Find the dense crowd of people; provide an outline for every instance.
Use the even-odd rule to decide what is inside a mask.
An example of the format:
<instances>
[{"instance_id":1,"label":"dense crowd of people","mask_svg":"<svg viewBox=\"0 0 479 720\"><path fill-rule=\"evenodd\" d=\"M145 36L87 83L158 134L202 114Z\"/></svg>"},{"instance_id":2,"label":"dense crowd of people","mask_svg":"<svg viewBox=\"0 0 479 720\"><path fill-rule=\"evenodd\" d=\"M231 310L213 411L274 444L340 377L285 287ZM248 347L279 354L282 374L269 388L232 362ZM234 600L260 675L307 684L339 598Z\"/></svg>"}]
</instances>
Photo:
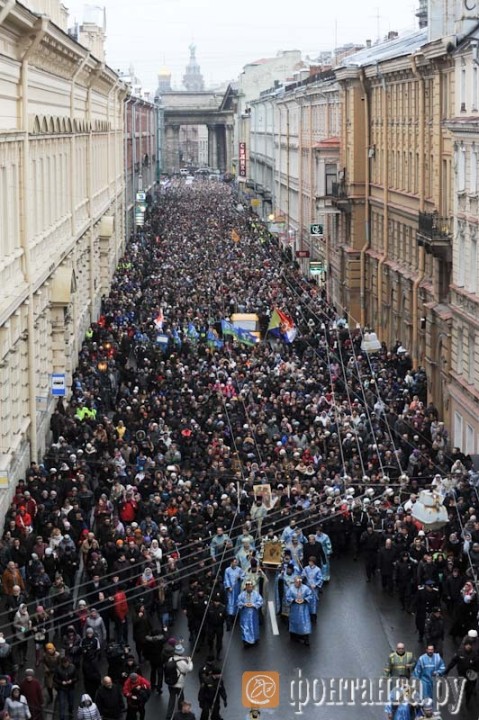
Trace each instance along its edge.
<instances>
[{"instance_id":1,"label":"dense crowd of people","mask_svg":"<svg viewBox=\"0 0 479 720\"><path fill-rule=\"evenodd\" d=\"M151 692L169 692L166 720L192 720L192 704L183 697L196 652L208 653L199 671L201 720L218 720L228 700L222 677L224 632L239 627L245 649L259 642L267 577L263 564L269 551L279 548L274 584L277 613L288 625L291 640L308 645L318 614L319 596L331 578L330 560L348 552L365 563L365 579L373 582L378 574L385 593L396 595L405 613L414 613L419 638L440 658L446 629L457 642L472 630L476 668L479 663L476 574L479 561L478 479L469 457L450 445L448 433L433 403L428 404L425 371L415 368L400 341L371 355L362 351L362 330L350 329L347 316L328 302L325 289L303 276L289 254L226 185L203 183L190 187L172 184L148 210L146 229L131 240L115 274L99 318L86 332L68 402L59 401L51 420L52 444L42 464L32 463L24 480L19 481L5 524L0 550L4 604L0 653L0 708L13 720L42 720L57 695L60 720L77 713L78 720L118 720L126 709L128 720L143 719ZM441 500L448 512L448 524L430 531L413 514L420 489L441 486ZM223 333L222 322L236 312L258 314L263 340ZM298 332L292 343L284 333L267 332L274 308L286 313ZM187 616L189 652L177 631L180 612ZM465 672L461 654L448 665ZM24 669L30 656L35 667Z\"/></svg>"}]
</instances>

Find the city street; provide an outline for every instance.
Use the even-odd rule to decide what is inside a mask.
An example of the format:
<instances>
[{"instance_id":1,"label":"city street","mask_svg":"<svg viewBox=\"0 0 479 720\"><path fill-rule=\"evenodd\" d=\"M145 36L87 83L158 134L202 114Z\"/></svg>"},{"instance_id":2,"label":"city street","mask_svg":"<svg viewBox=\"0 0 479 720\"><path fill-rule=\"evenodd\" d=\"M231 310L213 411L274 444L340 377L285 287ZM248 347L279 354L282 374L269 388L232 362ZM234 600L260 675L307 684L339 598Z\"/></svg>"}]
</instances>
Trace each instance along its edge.
<instances>
[{"instance_id":1,"label":"city street","mask_svg":"<svg viewBox=\"0 0 479 720\"><path fill-rule=\"evenodd\" d=\"M301 668L303 678L308 678L312 683L315 678L381 678L389 652L400 639L418 655L423 651L418 642L414 627L414 616L401 612L397 599L385 596L381 591L379 579L369 586L365 581L362 563L345 557L333 565L332 580L321 596L317 627L313 632L310 649L290 642L286 626L279 622L280 636L273 636L270 618L266 612L259 646L251 650L243 650L238 627L232 638L227 632L224 638L224 679L228 697L228 709L221 714L229 720L244 720L248 712L241 703L241 676L244 671L276 671L280 673L281 691L281 704L277 710L262 710L262 717L283 720L297 716L309 720L370 720L384 717L384 707L330 707L314 705L313 700L302 708L302 715L296 715L299 706L291 706L291 681L298 677L297 668ZM198 689L197 674L206 654L204 650L195 659L195 671L187 680L185 695L195 706ZM151 720L166 709L167 691L161 696L153 696L147 706L147 720ZM445 662L453 653L450 643L446 642ZM273 583L269 582L269 595L273 595ZM473 714L461 713L461 717L473 717ZM443 712L443 720L453 716ZM269 574L272 581L275 574Z\"/></svg>"}]
</instances>

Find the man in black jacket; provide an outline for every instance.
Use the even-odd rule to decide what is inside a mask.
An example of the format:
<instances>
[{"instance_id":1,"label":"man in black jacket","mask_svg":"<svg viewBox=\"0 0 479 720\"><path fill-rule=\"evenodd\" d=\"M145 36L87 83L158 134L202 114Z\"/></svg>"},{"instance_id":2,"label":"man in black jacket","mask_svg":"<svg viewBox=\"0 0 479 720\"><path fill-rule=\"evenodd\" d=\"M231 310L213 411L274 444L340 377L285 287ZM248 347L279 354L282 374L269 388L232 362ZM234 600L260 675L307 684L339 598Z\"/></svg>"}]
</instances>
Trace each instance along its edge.
<instances>
[{"instance_id":1,"label":"man in black jacket","mask_svg":"<svg viewBox=\"0 0 479 720\"><path fill-rule=\"evenodd\" d=\"M369 524L366 529L362 534L360 540L360 546L363 553L367 578L367 582L370 582L374 575L377 565L377 556L379 545L379 537L374 531L373 525Z\"/></svg>"},{"instance_id":2,"label":"man in black jacket","mask_svg":"<svg viewBox=\"0 0 479 720\"><path fill-rule=\"evenodd\" d=\"M396 553L390 538L387 538L383 547L380 548L378 554L378 563L381 576L382 589L390 595L393 595L393 586L394 570L396 557Z\"/></svg>"},{"instance_id":3,"label":"man in black jacket","mask_svg":"<svg viewBox=\"0 0 479 720\"><path fill-rule=\"evenodd\" d=\"M432 580L427 580L424 585L419 587L414 600L416 620L416 626L419 636L419 642L423 644L425 627L427 616L432 612L434 607L440 606L440 595L439 591Z\"/></svg>"},{"instance_id":4,"label":"man in black jacket","mask_svg":"<svg viewBox=\"0 0 479 720\"><path fill-rule=\"evenodd\" d=\"M144 657L150 664L150 682L152 690L156 690L159 694L162 692L163 672L162 653L165 642L165 637L159 629L153 629L151 633L145 636L143 644L143 653Z\"/></svg>"},{"instance_id":5,"label":"man in black jacket","mask_svg":"<svg viewBox=\"0 0 479 720\"><path fill-rule=\"evenodd\" d=\"M221 668L213 665L208 661L200 672L200 687L198 695L199 704L202 710L200 720L208 720L211 711L211 720L222 720L220 716L220 697L223 701L224 707L227 707L227 697L226 692L222 678Z\"/></svg>"},{"instance_id":6,"label":"man in black jacket","mask_svg":"<svg viewBox=\"0 0 479 720\"><path fill-rule=\"evenodd\" d=\"M95 696L95 702L101 715L103 720L119 720L124 710L124 699L121 687L113 682L111 677L105 676L100 687L99 687Z\"/></svg>"},{"instance_id":7,"label":"man in black jacket","mask_svg":"<svg viewBox=\"0 0 479 720\"><path fill-rule=\"evenodd\" d=\"M466 707L469 707L473 694L475 690L479 671L479 657L473 652L473 648L471 640L466 639L462 646L452 658L448 664L445 671L445 676L449 673L451 669L457 666L457 673L459 677L466 678L465 691Z\"/></svg>"},{"instance_id":8,"label":"man in black jacket","mask_svg":"<svg viewBox=\"0 0 479 720\"><path fill-rule=\"evenodd\" d=\"M226 610L225 606L221 601L221 594L216 594L207 610L206 617L206 634L208 642L208 649L211 654L215 645L215 652L216 660L220 659L222 647L224 630L224 626L226 618Z\"/></svg>"},{"instance_id":9,"label":"man in black jacket","mask_svg":"<svg viewBox=\"0 0 479 720\"><path fill-rule=\"evenodd\" d=\"M54 684L58 694L60 716L60 720L66 720L67 714L71 717L73 716L74 704L75 686L78 680L77 670L74 664L69 660L68 656L63 656L59 665L55 668L54 675Z\"/></svg>"}]
</instances>

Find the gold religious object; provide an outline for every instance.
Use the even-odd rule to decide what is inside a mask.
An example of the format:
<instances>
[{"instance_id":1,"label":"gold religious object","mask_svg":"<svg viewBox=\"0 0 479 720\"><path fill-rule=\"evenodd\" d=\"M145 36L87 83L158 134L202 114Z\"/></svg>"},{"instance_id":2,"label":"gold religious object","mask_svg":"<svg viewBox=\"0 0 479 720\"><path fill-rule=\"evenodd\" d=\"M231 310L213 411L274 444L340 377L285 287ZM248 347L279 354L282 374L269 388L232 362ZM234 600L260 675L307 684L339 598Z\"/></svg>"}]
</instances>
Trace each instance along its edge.
<instances>
[{"instance_id":1,"label":"gold religious object","mask_svg":"<svg viewBox=\"0 0 479 720\"><path fill-rule=\"evenodd\" d=\"M282 545L281 541L265 541L264 544L262 562L263 566L266 567L276 568L281 565L282 553Z\"/></svg>"}]
</instances>

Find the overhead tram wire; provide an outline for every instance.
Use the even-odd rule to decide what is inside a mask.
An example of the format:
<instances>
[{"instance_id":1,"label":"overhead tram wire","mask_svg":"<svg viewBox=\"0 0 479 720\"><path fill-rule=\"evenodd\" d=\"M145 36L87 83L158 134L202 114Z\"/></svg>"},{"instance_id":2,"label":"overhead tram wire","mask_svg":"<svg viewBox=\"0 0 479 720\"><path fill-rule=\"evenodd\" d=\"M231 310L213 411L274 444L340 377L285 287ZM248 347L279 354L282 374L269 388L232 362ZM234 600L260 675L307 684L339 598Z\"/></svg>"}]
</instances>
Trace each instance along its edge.
<instances>
[{"instance_id":1,"label":"overhead tram wire","mask_svg":"<svg viewBox=\"0 0 479 720\"><path fill-rule=\"evenodd\" d=\"M344 504L348 505L347 500L340 495L336 496L342 500L342 506L338 510L326 516L321 512L325 507L329 507L326 502L319 504L315 512L309 514L302 509L288 514L288 518L293 519L300 517L304 522L301 529L311 528L317 525L318 523L323 524L341 515L344 515ZM74 622L75 608L55 618L51 618L50 622L55 625L61 627L66 627ZM198 569L195 564L184 569L189 571L192 568L197 568L189 572L183 572L177 579L181 581L198 576ZM127 597L132 596L141 597L138 593L139 586L135 586L124 591ZM120 583L124 583L125 580L118 571L114 571L102 577L103 578L120 575ZM56 608L67 606L71 607L71 599L70 599L56 606ZM108 590L118 586L115 584L111 584L103 587L103 592L108 593ZM82 594L82 599L88 599L95 591L91 593ZM150 566L150 560L143 560L140 565ZM370 496L365 493L356 498L360 500ZM16 639L15 634L9 636L5 636L5 640L12 639ZM225 547L222 560L219 565L220 568L227 552ZM1 613L2 616L8 615L8 609ZM90 580L79 586L90 584ZM385 493L381 493L377 498L382 497ZM232 553L231 557L235 557L233 548ZM33 601L38 603L40 598ZM92 610L96 605L92 604ZM137 563L134 567L139 567Z\"/></svg>"},{"instance_id":2,"label":"overhead tram wire","mask_svg":"<svg viewBox=\"0 0 479 720\"><path fill-rule=\"evenodd\" d=\"M290 289L298 299L300 307L305 306L311 314L315 316L321 327L323 324L326 330L325 320L318 315L316 308L312 311L311 306L311 301L310 297L307 303L303 297L302 297L292 283L288 278L288 268L284 263L281 257L280 258L283 272L282 273L284 280ZM311 348L315 354L319 356L319 354L316 349L312 345L306 335L304 339ZM327 340L327 336L325 331L326 346L328 354L328 362L330 362L330 349ZM382 474L385 475L380 455L378 453L378 459L381 469ZM374 429L370 422L372 432L377 445L378 444ZM338 361L344 366L340 352L338 352ZM364 389L360 379L359 381L363 391ZM353 407L350 404L351 412ZM278 248L277 250L278 254L280 252ZM370 408L366 408L368 413L369 409Z\"/></svg>"},{"instance_id":3,"label":"overhead tram wire","mask_svg":"<svg viewBox=\"0 0 479 720\"><path fill-rule=\"evenodd\" d=\"M475 580L476 586L479 586L478 572L476 570L473 564L469 552L467 552L471 571ZM303 299L292 285L286 280L287 283L299 299L302 304L306 304ZM454 504L459 523L463 534L464 530L459 511L456 504ZM359 367L357 378L363 391L364 387L360 374ZM309 310L314 316L324 324L324 321L318 316L316 311ZM394 441L390 427L388 425L391 441L394 448L395 446ZM368 418L370 419L369 406L365 403L366 412L368 413ZM382 466L381 468L383 476L388 477L384 472L384 468ZM414 447L408 438L408 445L413 448ZM479 495L476 488L474 489L479 500ZM373 377L375 374L370 364L370 366ZM377 388L378 398L380 399L379 388ZM380 453L378 453L378 459L381 463ZM435 468L440 470L440 468L434 463ZM360 327L361 335L363 330ZM352 345L353 351L354 354L354 345ZM348 316L352 317L348 311ZM349 330L349 322L348 324L348 332ZM371 428L372 430L372 425L370 421ZM396 452L396 459L398 456ZM400 470L401 472L401 465Z\"/></svg>"},{"instance_id":4,"label":"overhead tram wire","mask_svg":"<svg viewBox=\"0 0 479 720\"><path fill-rule=\"evenodd\" d=\"M180 563L184 561L189 556L183 556L182 558L180 553ZM225 414L227 415L230 426L232 426L231 425L230 421L226 406L225 408ZM197 554L198 550L195 550L192 554L193 557ZM64 603L69 605L71 601L69 600ZM336 403L334 404L335 410L337 413ZM111 575L113 575L117 574L116 572L112 572ZM191 543L192 546L196 544L197 543ZM239 497L238 500L238 504L240 500L240 498ZM344 458L343 460L343 467L344 465ZM86 586L87 582L83 584ZM225 405L224 399L223 397L223 401ZM243 481L244 479L244 473L243 475ZM329 346L328 348L328 353L329 351ZM341 444L340 447L341 449Z\"/></svg>"}]
</instances>

